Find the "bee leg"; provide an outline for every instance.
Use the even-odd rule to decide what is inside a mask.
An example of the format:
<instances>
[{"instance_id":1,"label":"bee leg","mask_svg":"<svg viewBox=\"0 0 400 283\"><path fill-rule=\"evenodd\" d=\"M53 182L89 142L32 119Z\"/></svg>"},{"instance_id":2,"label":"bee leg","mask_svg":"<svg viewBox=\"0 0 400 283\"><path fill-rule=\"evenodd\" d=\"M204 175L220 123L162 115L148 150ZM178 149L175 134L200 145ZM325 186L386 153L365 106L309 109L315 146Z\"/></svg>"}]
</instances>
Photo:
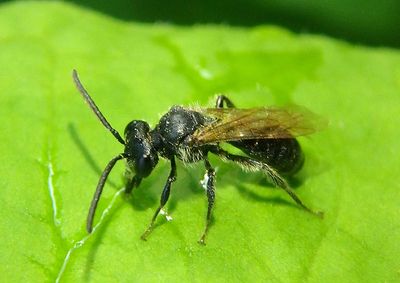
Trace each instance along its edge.
<instances>
[{"instance_id":1,"label":"bee leg","mask_svg":"<svg viewBox=\"0 0 400 283\"><path fill-rule=\"evenodd\" d=\"M235 106L230 99L229 99L224 95L218 95L216 102L216 108L224 108L224 101L228 108L236 108Z\"/></svg>"},{"instance_id":2,"label":"bee leg","mask_svg":"<svg viewBox=\"0 0 400 283\"><path fill-rule=\"evenodd\" d=\"M276 186L281 188L300 206L305 210L323 219L323 211L315 211L311 209L305 205L291 188L284 178L279 175L279 173L270 166L264 162L259 161L251 158L238 155L231 154L224 150L219 148L218 150L213 153L218 155L223 159L228 160L234 162L243 168L243 169L252 171L259 170L265 173L270 181Z\"/></svg>"},{"instance_id":3,"label":"bee leg","mask_svg":"<svg viewBox=\"0 0 400 283\"><path fill-rule=\"evenodd\" d=\"M172 157L171 162L171 168L170 173L167 180L161 195L160 204L160 205L155 212L150 223L148 228L146 230L142 235L141 238L142 240L146 240L148 236L152 231L153 230L155 221L162 208L164 207L169 198L171 185L176 179L177 174L176 171L176 165L174 157Z\"/></svg>"},{"instance_id":4,"label":"bee leg","mask_svg":"<svg viewBox=\"0 0 400 283\"><path fill-rule=\"evenodd\" d=\"M212 213L212 209L214 204L215 198L215 171L212 167L207 158L204 160L205 164L207 177L206 178L206 182L205 187L206 185L206 191L208 202L208 207L207 212L206 223L204 231L201 237L198 242L201 244L206 245L205 240L211 221Z\"/></svg>"},{"instance_id":5,"label":"bee leg","mask_svg":"<svg viewBox=\"0 0 400 283\"><path fill-rule=\"evenodd\" d=\"M130 194L132 192L133 188L135 188L139 186L141 182L142 178L138 177L136 175L129 179L125 186L125 192L126 194Z\"/></svg>"}]
</instances>

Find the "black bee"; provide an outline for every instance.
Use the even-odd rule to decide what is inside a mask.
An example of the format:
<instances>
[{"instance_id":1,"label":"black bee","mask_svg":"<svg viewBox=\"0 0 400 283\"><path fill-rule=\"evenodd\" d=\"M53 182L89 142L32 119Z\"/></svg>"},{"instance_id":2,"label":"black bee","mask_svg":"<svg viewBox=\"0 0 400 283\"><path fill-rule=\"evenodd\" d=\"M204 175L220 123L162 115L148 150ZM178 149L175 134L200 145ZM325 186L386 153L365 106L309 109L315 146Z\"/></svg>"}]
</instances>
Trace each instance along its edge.
<instances>
[{"instance_id":1,"label":"black bee","mask_svg":"<svg viewBox=\"0 0 400 283\"><path fill-rule=\"evenodd\" d=\"M118 160L125 159L127 164L126 169L127 183L124 191L129 194L134 187L138 187L144 177L148 177L157 164L160 156L169 160L171 165L171 169L165 185L161 195L160 204L153 216L149 226L141 237L144 241L152 230L157 216L168 200L172 183L176 180L176 164L175 157L186 163L203 161L206 169L205 185L208 202L208 207L205 228L198 243L204 244L210 223L215 197L215 171L208 159L208 154L212 153L220 157L225 161L232 161L246 170L263 172L267 176L271 183L287 192L295 202L307 211L322 217L322 212L311 210L300 200L282 176L295 174L303 165L304 157L299 144L294 137L310 134L316 131L318 118L310 112L302 108L265 108L237 109L228 98L222 95L218 96L216 103L216 108L186 108L179 106L173 106L167 113L163 115L154 129L150 129L147 122L139 120L133 120L126 126L124 134L125 139L110 125L82 85L75 70L73 70L73 79L79 91L102 123L125 148L123 153L119 154L109 161L100 178L91 204L87 220L87 231L91 233L95 211L106 180L110 172ZM228 143L240 149L246 156L232 154L221 148L219 143Z\"/></svg>"}]
</instances>

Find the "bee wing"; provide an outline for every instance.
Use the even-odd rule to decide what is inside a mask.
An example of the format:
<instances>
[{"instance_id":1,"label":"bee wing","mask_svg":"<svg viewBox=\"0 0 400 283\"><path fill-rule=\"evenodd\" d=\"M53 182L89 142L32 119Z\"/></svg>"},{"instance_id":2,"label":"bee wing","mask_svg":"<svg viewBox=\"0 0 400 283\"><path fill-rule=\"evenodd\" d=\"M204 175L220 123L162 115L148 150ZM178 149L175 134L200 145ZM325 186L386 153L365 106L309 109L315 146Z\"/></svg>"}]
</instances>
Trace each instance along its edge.
<instances>
[{"instance_id":1,"label":"bee wing","mask_svg":"<svg viewBox=\"0 0 400 283\"><path fill-rule=\"evenodd\" d=\"M320 129L323 122L321 118L315 114L304 108L296 106L297 107L279 108L254 108L248 109L226 108L217 108L201 109L202 114L213 117L215 121L195 131L192 136L192 142L197 145L229 141L261 139L294 138L294 137L308 135Z\"/></svg>"}]
</instances>

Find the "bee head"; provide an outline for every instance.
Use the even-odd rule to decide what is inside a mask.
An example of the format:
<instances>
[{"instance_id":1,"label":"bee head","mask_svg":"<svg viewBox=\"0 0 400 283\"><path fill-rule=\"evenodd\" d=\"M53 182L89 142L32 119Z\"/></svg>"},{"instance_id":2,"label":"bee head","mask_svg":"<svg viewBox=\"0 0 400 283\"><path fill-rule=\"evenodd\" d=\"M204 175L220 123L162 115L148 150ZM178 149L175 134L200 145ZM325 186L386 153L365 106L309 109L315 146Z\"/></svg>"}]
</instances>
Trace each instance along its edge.
<instances>
[{"instance_id":1,"label":"bee head","mask_svg":"<svg viewBox=\"0 0 400 283\"><path fill-rule=\"evenodd\" d=\"M128 166L135 172L138 177L143 178L148 176L152 171L158 162L158 157L157 152L154 147L152 141L150 134L150 128L147 122L139 120L133 120L126 126L125 131L125 154L128 154L127 160Z\"/></svg>"}]
</instances>

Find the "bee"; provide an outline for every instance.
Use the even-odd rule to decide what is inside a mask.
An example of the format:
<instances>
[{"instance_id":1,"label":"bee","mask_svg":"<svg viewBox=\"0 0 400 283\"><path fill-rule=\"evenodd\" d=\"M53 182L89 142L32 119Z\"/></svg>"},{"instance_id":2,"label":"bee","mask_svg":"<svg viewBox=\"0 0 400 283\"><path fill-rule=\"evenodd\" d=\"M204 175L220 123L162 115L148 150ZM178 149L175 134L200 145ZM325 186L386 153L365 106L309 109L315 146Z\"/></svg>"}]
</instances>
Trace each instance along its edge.
<instances>
[{"instance_id":1,"label":"bee","mask_svg":"<svg viewBox=\"0 0 400 283\"><path fill-rule=\"evenodd\" d=\"M215 183L216 173L208 158L209 153L219 157L224 161L235 163L247 171L262 171L272 184L282 189L303 209L320 217L324 216L321 211L314 211L304 204L291 188L283 176L292 176L301 168L304 162L304 156L296 137L310 134L318 130L318 117L306 109L298 107L284 108L264 107L245 109L236 108L232 101L223 95L217 97L215 108L187 108L180 106L172 106L168 112L161 117L156 127L152 130L147 122L140 120L133 120L125 127L124 138L108 122L79 80L77 72L73 69L73 80L78 90L101 122L124 147L124 151L111 159L105 168L98 182L89 210L86 226L88 233L92 233L94 215L107 178L117 161L126 159L126 180L125 191L129 195L134 188L139 186L142 180L151 174L159 160L159 156L170 161L170 171L160 197L160 203L153 216L148 227L142 235L141 239L146 240L152 231L157 217L169 199L172 183L176 181L177 175L176 158L185 163L203 162L206 170L204 185L208 202L205 226L198 243L204 244L210 225L215 198ZM232 154L221 147L222 143L228 143L241 150L243 155Z\"/></svg>"}]
</instances>

